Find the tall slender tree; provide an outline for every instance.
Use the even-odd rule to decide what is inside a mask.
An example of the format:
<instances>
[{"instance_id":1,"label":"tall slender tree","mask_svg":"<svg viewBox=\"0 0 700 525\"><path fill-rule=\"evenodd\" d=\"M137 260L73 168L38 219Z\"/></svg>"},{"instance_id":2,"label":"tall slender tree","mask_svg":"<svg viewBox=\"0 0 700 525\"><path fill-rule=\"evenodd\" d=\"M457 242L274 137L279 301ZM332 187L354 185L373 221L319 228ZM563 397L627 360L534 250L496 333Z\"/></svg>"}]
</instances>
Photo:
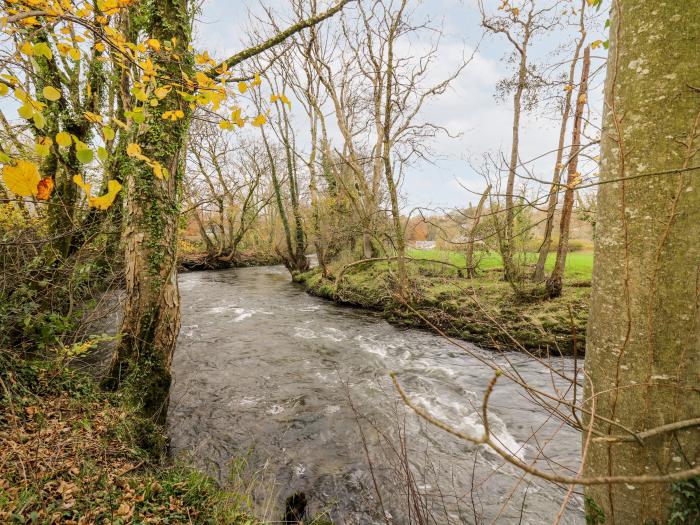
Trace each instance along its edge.
<instances>
[{"instance_id":1,"label":"tall slender tree","mask_svg":"<svg viewBox=\"0 0 700 525\"><path fill-rule=\"evenodd\" d=\"M696 468L700 457L700 431L696 423L700 410L700 358L700 242L700 188L697 169L700 164L700 70L697 66L697 52L700 47L700 2L658 2L651 0L613 0L602 140L591 314L588 330L585 371L590 380L587 390L588 407L600 418L583 422L595 432L588 448L585 477L616 475L660 475ZM627 484L591 486L586 489L588 516L598 524L667 523L672 497L669 484Z\"/></svg>"}]
</instances>

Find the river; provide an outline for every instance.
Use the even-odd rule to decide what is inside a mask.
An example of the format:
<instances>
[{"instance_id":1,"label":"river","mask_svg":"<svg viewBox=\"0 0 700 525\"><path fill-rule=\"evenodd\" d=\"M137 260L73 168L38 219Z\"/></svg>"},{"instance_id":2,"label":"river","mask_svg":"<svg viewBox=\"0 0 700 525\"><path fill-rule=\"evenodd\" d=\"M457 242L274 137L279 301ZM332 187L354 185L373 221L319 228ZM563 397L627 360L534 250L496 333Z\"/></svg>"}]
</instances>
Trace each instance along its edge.
<instances>
[{"instance_id":1,"label":"river","mask_svg":"<svg viewBox=\"0 0 700 525\"><path fill-rule=\"evenodd\" d=\"M185 454L222 483L246 484L258 512L279 520L286 496L303 491L311 512L325 511L337 524L480 523L551 523L557 514L567 489L527 477L486 448L465 442L422 420L402 403L388 375L392 370L415 403L463 432L477 435L482 428L480 415L483 392L494 374L477 356L507 368L510 362L528 383L552 392L553 375L541 364L522 354L499 355L470 346L474 356L427 331L395 327L371 312L344 307L307 295L281 266L181 274L182 326L174 359L168 426L173 453ZM505 448L545 469L556 464L560 473L577 469L581 437L537 406L517 385L501 377L488 403L491 429ZM583 513L580 495L574 494L560 523L583 523ZM562 359L552 362L559 370L572 373L573 362Z\"/></svg>"}]
</instances>

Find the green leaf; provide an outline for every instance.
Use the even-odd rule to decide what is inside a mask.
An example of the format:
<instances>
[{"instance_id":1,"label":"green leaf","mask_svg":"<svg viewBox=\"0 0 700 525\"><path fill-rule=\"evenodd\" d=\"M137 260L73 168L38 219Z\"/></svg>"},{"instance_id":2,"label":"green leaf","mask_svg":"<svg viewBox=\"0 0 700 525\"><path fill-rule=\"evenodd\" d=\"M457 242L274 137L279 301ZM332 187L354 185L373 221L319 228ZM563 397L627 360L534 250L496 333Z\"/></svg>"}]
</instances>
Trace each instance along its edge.
<instances>
[{"instance_id":1,"label":"green leaf","mask_svg":"<svg viewBox=\"0 0 700 525\"><path fill-rule=\"evenodd\" d=\"M97 156L99 160L103 162L107 160L109 156L107 151L104 147L100 146L97 151Z\"/></svg>"},{"instance_id":2,"label":"green leaf","mask_svg":"<svg viewBox=\"0 0 700 525\"><path fill-rule=\"evenodd\" d=\"M93 151L89 149L78 149L76 152L76 156L79 161L84 164L90 163L93 159Z\"/></svg>"}]
</instances>

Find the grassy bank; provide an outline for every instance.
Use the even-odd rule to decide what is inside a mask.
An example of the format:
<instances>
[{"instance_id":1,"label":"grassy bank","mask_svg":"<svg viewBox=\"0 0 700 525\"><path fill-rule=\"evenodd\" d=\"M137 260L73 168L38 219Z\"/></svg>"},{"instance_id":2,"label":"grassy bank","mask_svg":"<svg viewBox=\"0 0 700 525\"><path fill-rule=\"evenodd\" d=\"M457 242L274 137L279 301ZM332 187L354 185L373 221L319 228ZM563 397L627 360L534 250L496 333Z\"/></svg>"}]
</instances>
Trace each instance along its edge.
<instances>
[{"instance_id":1,"label":"grassy bank","mask_svg":"<svg viewBox=\"0 0 700 525\"><path fill-rule=\"evenodd\" d=\"M0 355L0 443L0 523L63 524L112 524L179 523L252 525L258 523L241 508L242 496L221 490L211 479L196 470L180 464L165 465L147 449L153 450L163 446L164 442L159 430L137 416L135 410L120 396L101 392L90 377L46 361L23 361L3 351Z\"/></svg>"},{"instance_id":2,"label":"grassy bank","mask_svg":"<svg viewBox=\"0 0 700 525\"><path fill-rule=\"evenodd\" d=\"M437 329L449 335L492 349L520 349L542 354L583 354L590 287L590 270L592 266L592 253L574 253L568 260L566 272L567 284L561 297L548 301L534 294L516 294L510 285L501 280L500 261L495 255L482 257L479 276L474 279L465 279L457 268L428 261L436 258L463 268L463 259L457 253L415 250L411 252L410 274L412 301L408 307L395 296L395 273L392 265L384 261L355 266L343 273L341 280L323 278L318 269L295 276L295 280L303 284L309 293L345 304L376 310L389 320L403 325ZM339 276L342 266L338 264L330 267L330 275Z\"/></svg>"}]
</instances>

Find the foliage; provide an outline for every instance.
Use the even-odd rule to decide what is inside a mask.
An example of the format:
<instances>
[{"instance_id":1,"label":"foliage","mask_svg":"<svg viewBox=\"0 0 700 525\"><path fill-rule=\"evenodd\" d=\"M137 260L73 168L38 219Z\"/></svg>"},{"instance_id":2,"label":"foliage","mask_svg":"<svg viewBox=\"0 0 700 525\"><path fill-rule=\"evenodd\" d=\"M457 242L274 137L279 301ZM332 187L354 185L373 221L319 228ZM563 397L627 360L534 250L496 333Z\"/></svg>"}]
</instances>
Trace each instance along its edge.
<instances>
[{"instance_id":1,"label":"foliage","mask_svg":"<svg viewBox=\"0 0 700 525\"><path fill-rule=\"evenodd\" d=\"M603 510L593 499L589 497L585 497L586 514L585 517L586 521L586 525L604 525L605 521L605 514Z\"/></svg>"},{"instance_id":2,"label":"foliage","mask_svg":"<svg viewBox=\"0 0 700 525\"><path fill-rule=\"evenodd\" d=\"M7 352L0 352L0 373L4 394L1 400L0 428L4 444L0 453L0 520L4 523L182 523L251 525L258 523L234 504L238 497L220 490L213 480L182 463L169 466L161 465L138 447L134 439L141 422L139 416L119 396L102 393L89 377L46 361L20 361Z\"/></svg>"},{"instance_id":3,"label":"foliage","mask_svg":"<svg viewBox=\"0 0 700 525\"><path fill-rule=\"evenodd\" d=\"M700 522L700 477L696 477L690 479L676 482L672 485L671 489L673 496L673 500L668 525L686 525L695 524Z\"/></svg>"}]
</instances>

